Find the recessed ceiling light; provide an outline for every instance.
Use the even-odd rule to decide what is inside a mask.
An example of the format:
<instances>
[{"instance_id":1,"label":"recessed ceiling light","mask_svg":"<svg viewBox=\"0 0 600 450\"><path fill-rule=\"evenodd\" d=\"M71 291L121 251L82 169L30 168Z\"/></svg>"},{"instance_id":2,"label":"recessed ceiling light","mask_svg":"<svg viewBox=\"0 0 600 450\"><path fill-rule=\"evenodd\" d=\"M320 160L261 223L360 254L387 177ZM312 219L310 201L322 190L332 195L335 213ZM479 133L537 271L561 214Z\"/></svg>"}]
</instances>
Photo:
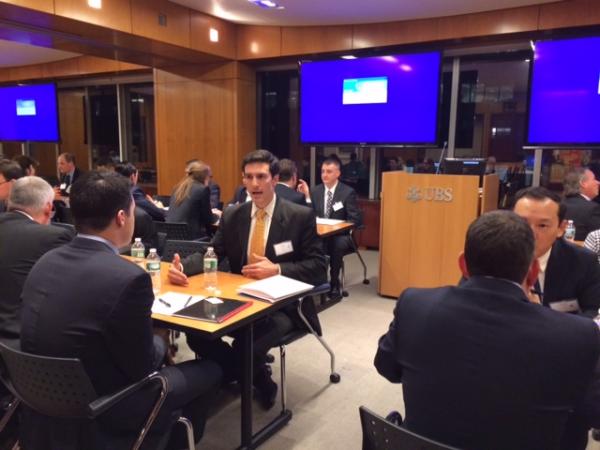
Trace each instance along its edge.
<instances>
[{"instance_id":1,"label":"recessed ceiling light","mask_svg":"<svg viewBox=\"0 0 600 450\"><path fill-rule=\"evenodd\" d=\"M209 40L212 42L218 42L219 40L219 32L218 30L214 28L210 28L209 33Z\"/></svg>"},{"instance_id":2,"label":"recessed ceiling light","mask_svg":"<svg viewBox=\"0 0 600 450\"><path fill-rule=\"evenodd\" d=\"M357 58L357 57L353 55L344 55L340 57L343 59L348 60L358 59Z\"/></svg>"},{"instance_id":3,"label":"recessed ceiling light","mask_svg":"<svg viewBox=\"0 0 600 450\"><path fill-rule=\"evenodd\" d=\"M285 9L285 7L274 2L275 1L267 0L247 0L251 3L262 8L271 9Z\"/></svg>"},{"instance_id":4,"label":"recessed ceiling light","mask_svg":"<svg viewBox=\"0 0 600 450\"><path fill-rule=\"evenodd\" d=\"M97 9L101 9L102 7L102 0L88 0L87 2L90 7Z\"/></svg>"}]
</instances>

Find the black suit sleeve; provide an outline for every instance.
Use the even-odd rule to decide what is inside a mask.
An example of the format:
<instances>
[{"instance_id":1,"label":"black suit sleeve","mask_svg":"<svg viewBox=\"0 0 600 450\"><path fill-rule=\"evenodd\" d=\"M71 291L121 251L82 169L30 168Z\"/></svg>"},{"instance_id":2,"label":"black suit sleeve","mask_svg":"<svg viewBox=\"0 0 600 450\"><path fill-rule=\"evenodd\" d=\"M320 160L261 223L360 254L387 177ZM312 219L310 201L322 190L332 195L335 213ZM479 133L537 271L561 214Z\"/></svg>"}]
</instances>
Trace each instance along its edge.
<instances>
[{"instance_id":1,"label":"black suit sleeve","mask_svg":"<svg viewBox=\"0 0 600 450\"><path fill-rule=\"evenodd\" d=\"M150 215L153 220L158 221L164 222L166 215L166 211L158 207L152 202L145 198L136 198L136 204L146 212Z\"/></svg>"},{"instance_id":2,"label":"black suit sleeve","mask_svg":"<svg viewBox=\"0 0 600 450\"><path fill-rule=\"evenodd\" d=\"M394 318L390 325L387 333L380 338L376 355L374 360L374 364L379 374L394 383L402 383L402 367L398 361L398 353L397 342L399 330L399 319L400 311L403 295L401 295L397 302L394 312Z\"/></svg>"},{"instance_id":3,"label":"black suit sleeve","mask_svg":"<svg viewBox=\"0 0 600 450\"><path fill-rule=\"evenodd\" d=\"M587 263L581 268L585 271L584 276L580 277L577 296L583 316L594 317L599 314L600 302L600 266L597 261L595 255L590 252Z\"/></svg>"},{"instance_id":4,"label":"black suit sleeve","mask_svg":"<svg viewBox=\"0 0 600 450\"><path fill-rule=\"evenodd\" d=\"M107 330L105 338L110 352L114 359L117 366L133 381L140 379L155 369L153 365L155 357L152 328L151 309L154 296L152 290L151 279L147 273L139 273L123 290L115 307L108 318Z\"/></svg>"},{"instance_id":5,"label":"black suit sleeve","mask_svg":"<svg viewBox=\"0 0 600 450\"><path fill-rule=\"evenodd\" d=\"M346 199L345 204L346 212L347 216L346 220L355 224L356 227L360 227L362 224L362 213L358 206L358 203L356 191L353 188Z\"/></svg>"}]
</instances>

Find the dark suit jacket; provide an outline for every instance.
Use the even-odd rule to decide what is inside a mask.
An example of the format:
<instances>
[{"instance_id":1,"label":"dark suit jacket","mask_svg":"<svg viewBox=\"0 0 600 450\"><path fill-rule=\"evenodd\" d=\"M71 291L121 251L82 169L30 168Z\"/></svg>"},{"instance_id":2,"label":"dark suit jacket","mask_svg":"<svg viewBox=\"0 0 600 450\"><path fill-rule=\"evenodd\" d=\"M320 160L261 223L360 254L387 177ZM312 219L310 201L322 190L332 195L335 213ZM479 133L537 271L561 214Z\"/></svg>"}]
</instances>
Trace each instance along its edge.
<instances>
[{"instance_id":1,"label":"dark suit jacket","mask_svg":"<svg viewBox=\"0 0 600 450\"><path fill-rule=\"evenodd\" d=\"M173 195L171 196L169 209L166 219L167 222L184 222L188 223L193 239L197 239L206 236L211 225L214 222L210 204L210 192L209 188L200 183L195 182L192 186L188 196L181 204L176 205L175 200Z\"/></svg>"},{"instance_id":2,"label":"dark suit jacket","mask_svg":"<svg viewBox=\"0 0 600 450\"><path fill-rule=\"evenodd\" d=\"M146 212L153 220L158 221L164 221L166 216L167 211L156 206L154 203L147 199L145 194L141 188L137 186L132 186L132 195L136 206L140 208Z\"/></svg>"},{"instance_id":3,"label":"dark suit jacket","mask_svg":"<svg viewBox=\"0 0 600 450\"><path fill-rule=\"evenodd\" d=\"M563 239L557 239L552 248L546 269L545 280L543 289L543 303L548 307L551 303L563 300L577 299L582 313L590 317L596 316L600 307L600 268L598 264L596 255L590 251L568 242Z\"/></svg>"},{"instance_id":4,"label":"dark suit jacket","mask_svg":"<svg viewBox=\"0 0 600 450\"><path fill-rule=\"evenodd\" d=\"M158 248L158 238L156 228L154 222L148 213L138 206L135 206L135 216L134 237L140 237L145 247L146 253L147 254L150 248Z\"/></svg>"},{"instance_id":5,"label":"dark suit jacket","mask_svg":"<svg viewBox=\"0 0 600 450\"><path fill-rule=\"evenodd\" d=\"M237 204L246 202L247 195L247 191L245 187L243 186L238 186L235 191L234 195L231 201L230 200L230 204Z\"/></svg>"},{"instance_id":6,"label":"dark suit jacket","mask_svg":"<svg viewBox=\"0 0 600 450\"><path fill-rule=\"evenodd\" d=\"M529 303L519 287L505 280L481 277L473 277L459 286L430 289L407 289L399 298L389 330L380 340L374 364L381 375L393 382L402 383L406 413L405 425L408 429L428 437L465 450L527 449L551 450L559 448L561 435L570 411L581 403L586 395L600 351L600 331L590 319L560 313Z\"/></svg>"},{"instance_id":7,"label":"dark suit jacket","mask_svg":"<svg viewBox=\"0 0 600 450\"><path fill-rule=\"evenodd\" d=\"M48 356L80 358L99 396L111 393L142 378L156 368L156 358L152 331L151 308L154 297L150 277L142 268L116 255L105 243L78 237L71 242L44 255L32 269L24 287L22 296L23 302L21 344L24 351Z\"/></svg>"},{"instance_id":8,"label":"dark suit jacket","mask_svg":"<svg viewBox=\"0 0 600 450\"><path fill-rule=\"evenodd\" d=\"M74 233L66 229L48 225L42 225L17 212L8 212L0 216L0 339L18 339L20 332L21 300L21 293L25 280L31 269L38 259L48 251L73 239Z\"/></svg>"},{"instance_id":9,"label":"dark suit jacket","mask_svg":"<svg viewBox=\"0 0 600 450\"><path fill-rule=\"evenodd\" d=\"M321 243L317 235L315 217L312 210L277 198L264 254L271 262L280 264L282 275L315 285L326 283L326 265ZM251 219L252 201L225 209L219 227L212 241L213 246L220 260L227 258L231 272L240 274L243 266L247 264L247 250ZM203 269L203 254L197 253L182 260L186 275L201 273ZM290 240L294 251L279 256L275 254L274 245ZM305 302L308 318L314 324L317 319L312 302ZM303 323L297 315L296 309L294 305L286 310L298 326L304 327Z\"/></svg>"},{"instance_id":10,"label":"dark suit jacket","mask_svg":"<svg viewBox=\"0 0 600 450\"><path fill-rule=\"evenodd\" d=\"M307 206L306 200L304 195L292 189L286 185L279 183L277 183L275 187L275 192L278 197L285 199L289 201L303 206Z\"/></svg>"},{"instance_id":11,"label":"dark suit jacket","mask_svg":"<svg viewBox=\"0 0 600 450\"><path fill-rule=\"evenodd\" d=\"M59 182L61 185L65 182L65 188L61 190L61 195L65 196L69 196L70 190L70 186L84 173L77 167L75 167L72 179L66 175L61 175L60 178Z\"/></svg>"},{"instance_id":12,"label":"dark suit jacket","mask_svg":"<svg viewBox=\"0 0 600 450\"><path fill-rule=\"evenodd\" d=\"M359 228L362 224L362 213L358 206L356 193L353 188L339 181L335 190L333 198L333 204L341 202L343 208L336 210L332 210L331 219L342 220L352 222ZM324 196L325 188L323 184L319 184L311 191L311 199L313 207L318 217L325 217L325 207Z\"/></svg>"},{"instance_id":13,"label":"dark suit jacket","mask_svg":"<svg viewBox=\"0 0 600 450\"><path fill-rule=\"evenodd\" d=\"M573 220L576 229L575 240L583 241L591 231L600 229L600 205L595 202L586 200L585 198L577 194L565 198L563 202L566 207L566 220Z\"/></svg>"}]
</instances>

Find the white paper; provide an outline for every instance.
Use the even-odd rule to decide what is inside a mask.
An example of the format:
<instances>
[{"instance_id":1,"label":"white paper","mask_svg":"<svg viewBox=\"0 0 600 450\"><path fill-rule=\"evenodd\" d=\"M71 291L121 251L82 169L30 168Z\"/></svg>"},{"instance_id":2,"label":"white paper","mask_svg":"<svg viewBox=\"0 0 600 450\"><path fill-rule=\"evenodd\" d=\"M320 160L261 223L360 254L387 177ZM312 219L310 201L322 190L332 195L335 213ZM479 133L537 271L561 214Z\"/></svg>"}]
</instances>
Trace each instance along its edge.
<instances>
[{"instance_id":1,"label":"white paper","mask_svg":"<svg viewBox=\"0 0 600 450\"><path fill-rule=\"evenodd\" d=\"M318 224L325 225L334 225L339 224L344 222L343 220L333 219L321 218L317 217L316 219L316 223Z\"/></svg>"},{"instance_id":2,"label":"white paper","mask_svg":"<svg viewBox=\"0 0 600 450\"><path fill-rule=\"evenodd\" d=\"M238 292L242 293L273 302L298 294L311 290L315 286L281 275L277 275L246 284L239 287Z\"/></svg>"},{"instance_id":3,"label":"white paper","mask_svg":"<svg viewBox=\"0 0 600 450\"><path fill-rule=\"evenodd\" d=\"M199 295L190 296L189 294L173 292L165 292L156 297L153 303L152 309L152 313L168 315L172 315L187 306L192 305L204 299L206 297ZM167 305L159 300L159 298L169 304Z\"/></svg>"}]
</instances>

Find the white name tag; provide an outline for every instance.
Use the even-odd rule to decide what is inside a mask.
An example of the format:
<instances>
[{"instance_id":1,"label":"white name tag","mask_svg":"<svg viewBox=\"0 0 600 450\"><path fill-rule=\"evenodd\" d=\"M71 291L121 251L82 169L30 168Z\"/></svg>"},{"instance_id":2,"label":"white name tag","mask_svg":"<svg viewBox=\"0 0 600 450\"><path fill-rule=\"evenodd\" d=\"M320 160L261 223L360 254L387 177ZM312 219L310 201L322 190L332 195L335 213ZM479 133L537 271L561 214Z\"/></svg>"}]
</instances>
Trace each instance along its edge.
<instances>
[{"instance_id":1,"label":"white name tag","mask_svg":"<svg viewBox=\"0 0 600 450\"><path fill-rule=\"evenodd\" d=\"M566 299L550 303L549 306L553 310L566 313L575 312L580 312L579 304L577 299Z\"/></svg>"},{"instance_id":2,"label":"white name tag","mask_svg":"<svg viewBox=\"0 0 600 450\"><path fill-rule=\"evenodd\" d=\"M61 183L60 186L60 190L65 190L67 185L65 184L67 183Z\"/></svg>"},{"instance_id":3,"label":"white name tag","mask_svg":"<svg viewBox=\"0 0 600 450\"><path fill-rule=\"evenodd\" d=\"M333 203L332 209L335 211L337 211L343 208L344 207L342 202L340 201L339 201L334 204Z\"/></svg>"},{"instance_id":4,"label":"white name tag","mask_svg":"<svg viewBox=\"0 0 600 450\"><path fill-rule=\"evenodd\" d=\"M292 242L288 240L277 244L274 244L274 249L276 256L279 256L284 255L290 253L294 251Z\"/></svg>"}]
</instances>

